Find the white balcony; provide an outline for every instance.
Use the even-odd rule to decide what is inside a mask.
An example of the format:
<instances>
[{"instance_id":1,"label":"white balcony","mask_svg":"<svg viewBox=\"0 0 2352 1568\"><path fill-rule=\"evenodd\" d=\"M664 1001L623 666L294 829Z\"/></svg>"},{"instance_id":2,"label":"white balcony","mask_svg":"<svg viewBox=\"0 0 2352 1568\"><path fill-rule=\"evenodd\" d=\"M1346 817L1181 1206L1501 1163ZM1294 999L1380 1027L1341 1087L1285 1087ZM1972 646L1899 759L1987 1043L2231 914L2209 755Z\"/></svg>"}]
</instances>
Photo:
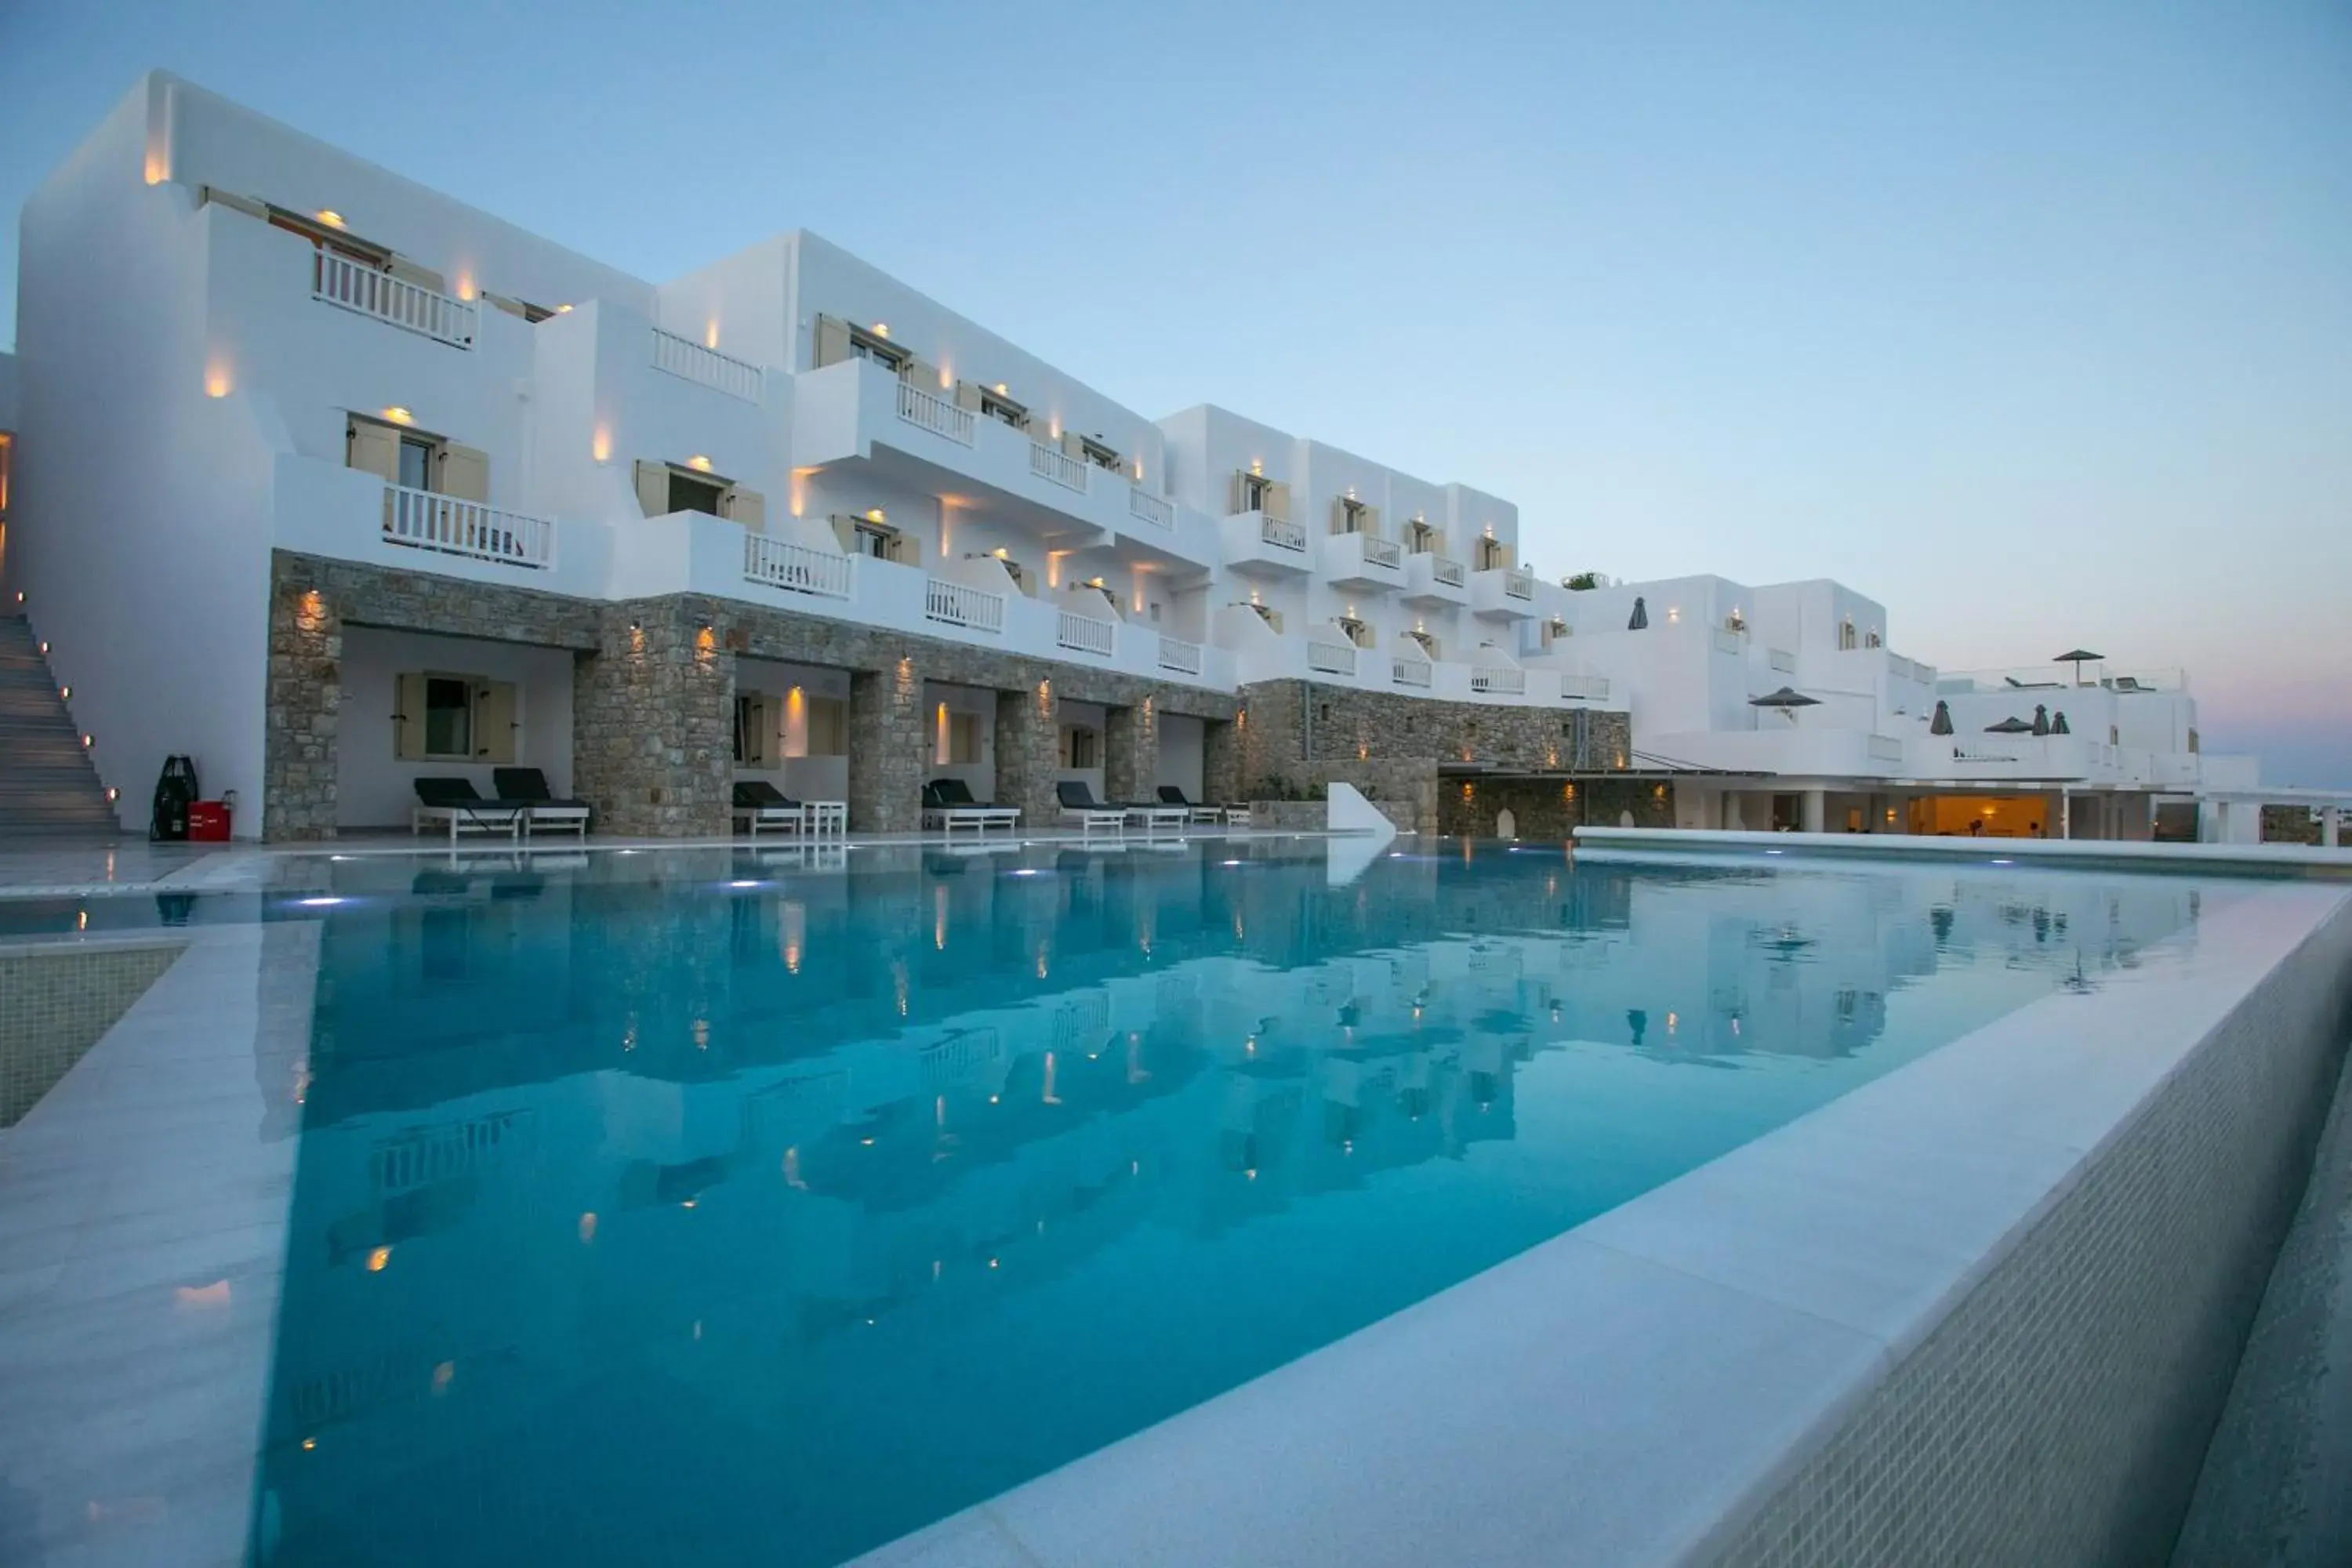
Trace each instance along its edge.
<instances>
[{"instance_id":1,"label":"white balcony","mask_svg":"<svg viewBox=\"0 0 2352 1568\"><path fill-rule=\"evenodd\" d=\"M1353 646L1310 638L1306 641L1306 667L1310 672L1345 677L1352 679L1357 673L1360 650Z\"/></svg>"},{"instance_id":2,"label":"white balcony","mask_svg":"<svg viewBox=\"0 0 2352 1568\"><path fill-rule=\"evenodd\" d=\"M1470 598L1466 569L1461 562L1428 552L1407 554L1403 565L1405 580L1402 599L1409 605L1441 608L1468 605Z\"/></svg>"},{"instance_id":3,"label":"white balcony","mask_svg":"<svg viewBox=\"0 0 2352 1568\"><path fill-rule=\"evenodd\" d=\"M1470 574L1471 605L1474 615L1489 619L1530 619L1535 616L1533 572L1526 568L1509 567L1475 571Z\"/></svg>"},{"instance_id":4,"label":"white balcony","mask_svg":"<svg viewBox=\"0 0 2352 1568\"><path fill-rule=\"evenodd\" d=\"M1129 513L1131 518L1155 529L1172 531L1176 525L1175 505L1165 498L1149 492L1139 485L1130 482L1128 500Z\"/></svg>"},{"instance_id":5,"label":"white balcony","mask_svg":"<svg viewBox=\"0 0 2352 1568\"><path fill-rule=\"evenodd\" d=\"M1004 626L1007 595L931 576L926 583L924 614L927 620L987 633L1001 633Z\"/></svg>"},{"instance_id":6,"label":"white balcony","mask_svg":"<svg viewBox=\"0 0 2352 1568\"><path fill-rule=\"evenodd\" d=\"M459 349L472 349L478 327L478 305L401 279L371 265L321 247L315 252L312 268L312 298Z\"/></svg>"},{"instance_id":7,"label":"white balcony","mask_svg":"<svg viewBox=\"0 0 2352 1568\"><path fill-rule=\"evenodd\" d=\"M1559 694L1563 700L1601 703L1609 700L1612 688L1608 677L1562 671L1559 676Z\"/></svg>"},{"instance_id":8,"label":"white balcony","mask_svg":"<svg viewBox=\"0 0 2352 1568\"><path fill-rule=\"evenodd\" d=\"M1260 511L1249 511L1223 518L1220 524L1226 566L1238 573L1260 576L1303 575L1314 570L1306 530L1296 522L1271 517Z\"/></svg>"},{"instance_id":9,"label":"white balcony","mask_svg":"<svg viewBox=\"0 0 2352 1568\"><path fill-rule=\"evenodd\" d=\"M896 383L896 404L898 417L903 422L967 447L976 446L976 416L971 410L961 408L943 398L919 388L902 379Z\"/></svg>"},{"instance_id":10,"label":"white balcony","mask_svg":"<svg viewBox=\"0 0 2352 1568\"><path fill-rule=\"evenodd\" d=\"M1333 586L1383 592L1402 589L1406 582L1402 547L1398 543L1361 532L1329 534L1321 542L1321 567L1325 577Z\"/></svg>"},{"instance_id":11,"label":"white balcony","mask_svg":"<svg viewBox=\"0 0 2352 1568\"><path fill-rule=\"evenodd\" d=\"M547 570L556 564L556 526L552 521L433 492L388 483L384 485L383 531L388 543L532 570Z\"/></svg>"},{"instance_id":12,"label":"white balcony","mask_svg":"<svg viewBox=\"0 0 2352 1568\"><path fill-rule=\"evenodd\" d=\"M1525 695L1528 686L1527 671L1519 667L1496 664L1474 663L1471 668L1470 685L1473 691L1480 694L1518 696Z\"/></svg>"},{"instance_id":13,"label":"white balcony","mask_svg":"<svg viewBox=\"0 0 2352 1568\"><path fill-rule=\"evenodd\" d=\"M1391 682L1396 686L1426 689L1433 685L1433 668L1432 661L1424 658L1400 654L1392 657L1391 662Z\"/></svg>"},{"instance_id":14,"label":"white balcony","mask_svg":"<svg viewBox=\"0 0 2352 1568\"><path fill-rule=\"evenodd\" d=\"M853 598L853 556L746 532L743 574L746 581L794 593L841 600Z\"/></svg>"},{"instance_id":15,"label":"white balcony","mask_svg":"<svg viewBox=\"0 0 2352 1568\"><path fill-rule=\"evenodd\" d=\"M1053 447L1032 439L1028 456L1030 472L1048 482L1083 495L1089 489L1088 479L1094 466Z\"/></svg>"},{"instance_id":16,"label":"white balcony","mask_svg":"<svg viewBox=\"0 0 2352 1568\"><path fill-rule=\"evenodd\" d=\"M1116 644L1116 626L1110 621L1079 615L1066 610L1058 612L1056 645L1066 650L1084 653L1106 658L1112 657Z\"/></svg>"},{"instance_id":17,"label":"white balcony","mask_svg":"<svg viewBox=\"0 0 2352 1568\"><path fill-rule=\"evenodd\" d=\"M1197 676L1202 671L1203 651L1202 645L1161 635L1158 640L1158 665L1160 669L1189 676Z\"/></svg>"},{"instance_id":18,"label":"white balcony","mask_svg":"<svg viewBox=\"0 0 2352 1568\"><path fill-rule=\"evenodd\" d=\"M287 453L275 460L269 538L277 547L301 553L479 582L520 585L587 598L610 597L612 529L600 523L547 517L387 484L378 474Z\"/></svg>"},{"instance_id":19,"label":"white balcony","mask_svg":"<svg viewBox=\"0 0 2352 1568\"><path fill-rule=\"evenodd\" d=\"M652 331L652 364L656 369L755 405L762 402L764 374L759 365L730 356L656 327Z\"/></svg>"}]
</instances>

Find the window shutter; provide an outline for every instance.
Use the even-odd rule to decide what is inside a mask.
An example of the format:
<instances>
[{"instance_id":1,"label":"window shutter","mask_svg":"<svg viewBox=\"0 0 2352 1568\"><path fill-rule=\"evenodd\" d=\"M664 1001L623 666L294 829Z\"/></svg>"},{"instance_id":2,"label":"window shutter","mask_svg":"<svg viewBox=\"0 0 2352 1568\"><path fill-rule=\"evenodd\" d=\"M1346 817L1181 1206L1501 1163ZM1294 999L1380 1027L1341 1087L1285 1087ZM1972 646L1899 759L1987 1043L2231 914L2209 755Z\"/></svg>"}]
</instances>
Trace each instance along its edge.
<instances>
[{"instance_id":1,"label":"window shutter","mask_svg":"<svg viewBox=\"0 0 2352 1568\"><path fill-rule=\"evenodd\" d=\"M1286 483L1273 482L1268 484L1264 515L1277 521L1287 521L1291 518L1289 488Z\"/></svg>"},{"instance_id":2,"label":"window shutter","mask_svg":"<svg viewBox=\"0 0 2352 1568\"><path fill-rule=\"evenodd\" d=\"M890 537L887 546L887 559L895 563L919 566L923 563L919 542L910 535L902 531L894 531Z\"/></svg>"},{"instance_id":3,"label":"window shutter","mask_svg":"<svg viewBox=\"0 0 2352 1568\"><path fill-rule=\"evenodd\" d=\"M1247 475L1244 470L1237 469L1233 472L1229 486L1229 498L1228 515L1241 515L1249 510Z\"/></svg>"},{"instance_id":4,"label":"window shutter","mask_svg":"<svg viewBox=\"0 0 2352 1568\"><path fill-rule=\"evenodd\" d=\"M1349 532L1346 498L1335 496L1331 501L1329 531L1335 535Z\"/></svg>"},{"instance_id":5,"label":"window shutter","mask_svg":"<svg viewBox=\"0 0 2352 1568\"><path fill-rule=\"evenodd\" d=\"M861 553L860 545L856 534L855 519L842 514L831 514L829 522L841 552L846 554Z\"/></svg>"},{"instance_id":6,"label":"window shutter","mask_svg":"<svg viewBox=\"0 0 2352 1568\"><path fill-rule=\"evenodd\" d=\"M982 389L976 384L968 381L958 380L953 390L953 401L957 406L976 411L982 407Z\"/></svg>"},{"instance_id":7,"label":"window shutter","mask_svg":"<svg viewBox=\"0 0 2352 1568\"><path fill-rule=\"evenodd\" d=\"M725 515L754 532L763 532L765 521L764 497L760 492L738 485L730 491L725 507Z\"/></svg>"},{"instance_id":8,"label":"window shutter","mask_svg":"<svg viewBox=\"0 0 2352 1568\"><path fill-rule=\"evenodd\" d=\"M935 395L940 391L938 367L910 355L900 368L901 378L922 391Z\"/></svg>"},{"instance_id":9,"label":"window shutter","mask_svg":"<svg viewBox=\"0 0 2352 1568\"><path fill-rule=\"evenodd\" d=\"M518 722L515 686L509 682L484 680L476 685L475 741L477 761L502 765L515 762Z\"/></svg>"},{"instance_id":10,"label":"window shutter","mask_svg":"<svg viewBox=\"0 0 2352 1568\"><path fill-rule=\"evenodd\" d=\"M1083 437L1074 429L1065 428L1060 439L1060 447L1065 455L1082 461L1087 460Z\"/></svg>"},{"instance_id":11,"label":"window shutter","mask_svg":"<svg viewBox=\"0 0 2352 1568\"><path fill-rule=\"evenodd\" d=\"M397 483L399 469L399 437L391 427L370 421L352 420L347 427L347 460L349 468L374 474L389 482Z\"/></svg>"},{"instance_id":12,"label":"window shutter","mask_svg":"<svg viewBox=\"0 0 2352 1568\"><path fill-rule=\"evenodd\" d=\"M425 756L425 677L420 673L398 675L395 684L394 752L395 760L422 760Z\"/></svg>"},{"instance_id":13,"label":"window shutter","mask_svg":"<svg viewBox=\"0 0 2352 1568\"><path fill-rule=\"evenodd\" d=\"M668 497L670 470L668 464L638 459L635 465L635 488L642 511L647 518L664 515L669 511Z\"/></svg>"},{"instance_id":14,"label":"window shutter","mask_svg":"<svg viewBox=\"0 0 2352 1568\"><path fill-rule=\"evenodd\" d=\"M439 449L439 491L455 499L482 503L488 502L488 456L483 451L449 442Z\"/></svg>"},{"instance_id":15,"label":"window shutter","mask_svg":"<svg viewBox=\"0 0 2352 1568\"><path fill-rule=\"evenodd\" d=\"M1379 508L1367 505L1361 509L1360 519L1362 531L1375 538L1380 537L1381 513Z\"/></svg>"},{"instance_id":16,"label":"window shutter","mask_svg":"<svg viewBox=\"0 0 2352 1568\"><path fill-rule=\"evenodd\" d=\"M851 339L849 328L845 322L831 316L820 314L817 318L812 368L822 368L851 357Z\"/></svg>"}]
</instances>

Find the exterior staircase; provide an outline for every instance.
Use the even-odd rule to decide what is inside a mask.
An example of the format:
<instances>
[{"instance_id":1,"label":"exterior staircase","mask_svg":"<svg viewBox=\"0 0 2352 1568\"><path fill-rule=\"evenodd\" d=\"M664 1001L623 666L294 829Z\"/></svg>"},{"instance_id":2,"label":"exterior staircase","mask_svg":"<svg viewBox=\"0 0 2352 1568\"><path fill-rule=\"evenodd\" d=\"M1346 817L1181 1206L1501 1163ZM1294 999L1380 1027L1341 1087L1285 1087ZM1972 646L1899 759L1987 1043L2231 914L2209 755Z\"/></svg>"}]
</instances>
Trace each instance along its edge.
<instances>
[{"instance_id":1,"label":"exterior staircase","mask_svg":"<svg viewBox=\"0 0 2352 1568\"><path fill-rule=\"evenodd\" d=\"M115 835L121 831L118 819L26 620L20 616L0 617L0 837L21 835Z\"/></svg>"}]
</instances>

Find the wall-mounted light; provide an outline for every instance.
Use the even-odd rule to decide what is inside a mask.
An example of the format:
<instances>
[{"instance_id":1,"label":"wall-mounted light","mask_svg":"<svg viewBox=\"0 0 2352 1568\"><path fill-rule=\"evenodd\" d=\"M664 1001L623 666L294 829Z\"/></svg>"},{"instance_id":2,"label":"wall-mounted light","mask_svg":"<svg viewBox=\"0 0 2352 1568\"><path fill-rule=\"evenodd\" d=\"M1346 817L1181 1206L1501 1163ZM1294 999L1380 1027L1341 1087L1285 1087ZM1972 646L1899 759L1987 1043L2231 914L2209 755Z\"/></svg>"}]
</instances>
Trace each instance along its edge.
<instances>
[{"instance_id":1,"label":"wall-mounted light","mask_svg":"<svg viewBox=\"0 0 2352 1568\"><path fill-rule=\"evenodd\" d=\"M68 685L59 687L59 696L61 700L70 700L72 693L72 688Z\"/></svg>"},{"instance_id":2,"label":"wall-mounted light","mask_svg":"<svg viewBox=\"0 0 2352 1568\"><path fill-rule=\"evenodd\" d=\"M561 303L553 309L556 314L571 313L574 308L572 303Z\"/></svg>"},{"instance_id":3,"label":"wall-mounted light","mask_svg":"<svg viewBox=\"0 0 2352 1568\"><path fill-rule=\"evenodd\" d=\"M393 424L404 426L414 424L414 416L408 408L399 405L391 405L383 408L381 412L383 418Z\"/></svg>"},{"instance_id":4,"label":"wall-mounted light","mask_svg":"<svg viewBox=\"0 0 2352 1568\"><path fill-rule=\"evenodd\" d=\"M994 558L1003 561L1009 559L1007 548L1000 546L991 552Z\"/></svg>"},{"instance_id":5,"label":"wall-mounted light","mask_svg":"<svg viewBox=\"0 0 2352 1568\"><path fill-rule=\"evenodd\" d=\"M868 509L865 515L867 521L876 523L883 523L886 520L886 514L884 509L877 507Z\"/></svg>"},{"instance_id":6,"label":"wall-mounted light","mask_svg":"<svg viewBox=\"0 0 2352 1568\"><path fill-rule=\"evenodd\" d=\"M1006 383L1000 382L994 385L993 390L1000 395L1008 395L1008 386Z\"/></svg>"},{"instance_id":7,"label":"wall-mounted light","mask_svg":"<svg viewBox=\"0 0 2352 1568\"><path fill-rule=\"evenodd\" d=\"M331 209L320 209L315 216L320 222L330 227L340 230L345 227L345 220L340 213Z\"/></svg>"},{"instance_id":8,"label":"wall-mounted light","mask_svg":"<svg viewBox=\"0 0 2352 1568\"><path fill-rule=\"evenodd\" d=\"M105 794L107 801L110 804L116 803L119 798L119 791L116 787L109 786L106 790Z\"/></svg>"},{"instance_id":9,"label":"wall-mounted light","mask_svg":"<svg viewBox=\"0 0 2352 1568\"><path fill-rule=\"evenodd\" d=\"M701 472L709 472L712 468L711 460L707 455L696 454L688 458L688 467Z\"/></svg>"},{"instance_id":10,"label":"wall-mounted light","mask_svg":"<svg viewBox=\"0 0 2352 1568\"><path fill-rule=\"evenodd\" d=\"M719 322L714 319L707 323L704 342L706 348L716 351L719 340Z\"/></svg>"},{"instance_id":11,"label":"wall-mounted light","mask_svg":"<svg viewBox=\"0 0 2352 1568\"><path fill-rule=\"evenodd\" d=\"M207 397L216 399L224 398L230 395L234 385L233 377L227 365L224 363L216 361L207 366L205 378L205 391Z\"/></svg>"},{"instance_id":12,"label":"wall-mounted light","mask_svg":"<svg viewBox=\"0 0 2352 1568\"><path fill-rule=\"evenodd\" d=\"M602 464L608 462L611 455L611 436L609 428L600 426L594 431L592 440L592 455L595 462Z\"/></svg>"},{"instance_id":13,"label":"wall-mounted light","mask_svg":"<svg viewBox=\"0 0 2352 1568\"><path fill-rule=\"evenodd\" d=\"M890 329L887 323L878 321L873 324L872 331L876 337L887 340L890 334Z\"/></svg>"},{"instance_id":14,"label":"wall-mounted light","mask_svg":"<svg viewBox=\"0 0 2352 1568\"><path fill-rule=\"evenodd\" d=\"M1263 477L1263 463L1261 458L1252 458L1250 465L1250 472L1254 477Z\"/></svg>"},{"instance_id":15,"label":"wall-mounted light","mask_svg":"<svg viewBox=\"0 0 2352 1568\"><path fill-rule=\"evenodd\" d=\"M79 739L84 749L90 749L94 743L94 737L86 731Z\"/></svg>"}]
</instances>

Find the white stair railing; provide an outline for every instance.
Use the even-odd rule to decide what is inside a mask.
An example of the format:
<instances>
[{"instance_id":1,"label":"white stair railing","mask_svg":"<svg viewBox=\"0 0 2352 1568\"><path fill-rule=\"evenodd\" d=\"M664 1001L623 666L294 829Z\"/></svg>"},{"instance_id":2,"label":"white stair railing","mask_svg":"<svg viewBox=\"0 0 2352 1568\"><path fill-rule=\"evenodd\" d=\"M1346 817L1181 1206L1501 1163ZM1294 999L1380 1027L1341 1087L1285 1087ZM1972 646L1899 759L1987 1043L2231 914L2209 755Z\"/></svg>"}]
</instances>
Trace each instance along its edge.
<instances>
[{"instance_id":1,"label":"white stair railing","mask_svg":"<svg viewBox=\"0 0 2352 1568\"><path fill-rule=\"evenodd\" d=\"M1524 669L1515 667L1474 666L1471 674L1471 685L1474 691L1496 694L1524 694L1526 688L1526 675Z\"/></svg>"},{"instance_id":2,"label":"white stair railing","mask_svg":"<svg viewBox=\"0 0 2352 1568\"><path fill-rule=\"evenodd\" d=\"M1063 648L1108 657L1114 652L1115 626L1109 621L1082 616L1065 610L1058 615L1057 644Z\"/></svg>"},{"instance_id":3,"label":"white stair railing","mask_svg":"<svg viewBox=\"0 0 2352 1568\"><path fill-rule=\"evenodd\" d=\"M1030 444L1029 466L1032 473L1056 484L1083 494L1087 490L1087 477L1091 465L1072 458L1058 449L1032 440Z\"/></svg>"},{"instance_id":4,"label":"white stair railing","mask_svg":"<svg viewBox=\"0 0 2352 1568\"><path fill-rule=\"evenodd\" d=\"M969 447L975 444L975 416L972 410L965 409L900 380L897 386L897 413L901 419Z\"/></svg>"},{"instance_id":5,"label":"white stair railing","mask_svg":"<svg viewBox=\"0 0 2352 1568\"><path fill-rule=\"evenodd\" d=\"M1163 635L1159 637L1159 668L1184 674L1198 676L1202 671L1202 653L1200 645Z\"/></svg>"},{"instance_id":6,"label":"white stair railing","mask_svg":"<svg viewBox=\"0 0 2352 1568\"><path fill-rule=\"evenodd\" d=\"M656 327L653 329L652 364L656 369L754 404L762 402L763 372L758 365L721 353Z\"/></svg>"},{"instance_id":7,"label":"white stair railing","mask_svg":"<svg viewBox=\"0 0 2352 1568\"><path fill-rule=\"evenodd\" d=\"M1264 542L1276 548L1303 552L1307 546L1307 537L1302 526L1293 522L1266 516L1262 518L1261 536Z\"/></svg>"},{"instance_id":8,"label":"white stair railing","mask_svg":"<svg viewBox=\"0 0 2352 1568\"><path fill-rule=\"evenodd\" d=\"M927 579L925 610L928 618L947 624L995 634L1002 634L1007 596L934 577Z\"/></svg>"},{"instance_id":9,"label":"white stair railing","mask_svg":"<svg viewBox=\"0 0 2352 1568\"><path fill-rule=\"evenodd\" d=\"M536 569L552 569L556 561L556 524L552 520L507 511L485 504L387 483L382 534L387 542L499 563Z\"/></svg>"},{"instance_id":10,"label":"white stair railing","mask_svg":"<svg viewBox=\"0 0 2352 1568\"><path fill-rule=\"evenodd\" d=\"M1433 665L1428 659L1409 656L1394 656L1391 661L1393 684L1420 688L1429 688L1433 683Z\"/></svg>"},{"instance_id":11,"label":"white stair railing","mask_svg":"<svg viewBox=\"0 0 2352 1568\"><path fill-rule=\"evenodd\" d=\"M746 534L743 574L748 581L793 592L842 599L852 597L851 576L853 557L837 552L827 552L757 534Z\"/></svg>"},{"instance_id":12,"label":"white stair railing","mask_svg":"<svg viewBox=\"0 0 2352 1568\"><path fill-rule=\"evenodd\" d=\"M314 253L313 298L462 349L473 347L478 322L478 306L396 278L380 268L321 247Z\"/></svg>"},{"instance_id":13,"label":"white stair railing","mask_svg":"<svg viewBox=\"0 0 2352 1568\"><path fill-rule=\"evenodd\" d=\"M1314 672L1342 675L1352 677L1357 669L1357 650L1353 646L1337 645L1311 638L1307 644L1307 665Z\"/></svg>"},{"instance_id":14,"label":"white stair railing","mask_svg":"<svg viewBox=\"0 0 2352 1568\"><path fill-rule=\"evenodd\" d=\"M1154 495L1131 483L1129 497L1129 510L1131 517L1160 529L1172 529L1174 525L1174 508L1172 503L1164 498Z\"/></svg>"}]
</instances>

